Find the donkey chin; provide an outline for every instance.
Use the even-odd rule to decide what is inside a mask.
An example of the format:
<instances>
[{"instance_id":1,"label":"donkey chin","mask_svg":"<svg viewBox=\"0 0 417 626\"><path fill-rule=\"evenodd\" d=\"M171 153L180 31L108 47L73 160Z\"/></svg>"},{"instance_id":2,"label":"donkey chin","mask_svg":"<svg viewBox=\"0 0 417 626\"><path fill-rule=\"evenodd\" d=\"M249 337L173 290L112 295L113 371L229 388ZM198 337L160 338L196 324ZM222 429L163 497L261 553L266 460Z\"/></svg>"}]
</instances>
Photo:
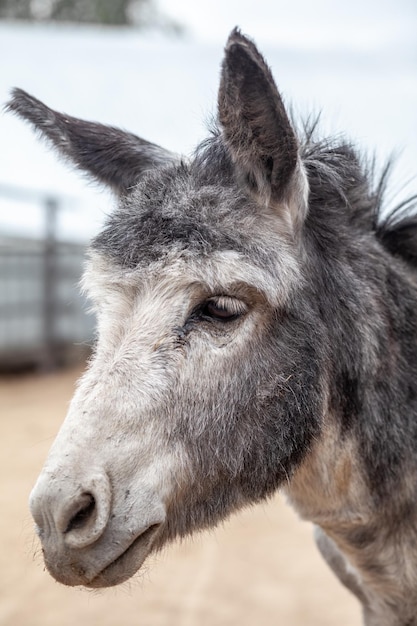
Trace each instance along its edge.
<instances>
[{"instance_id":1,"label":"donkey chin","mask_svg":"<svg viewBox=\"0 0 417 626\"><path fill-rule=\"evenodd\" d=\"M62 552L55 549L44 550L44 560L48 571L57 581L68 586L84 586L88 588L104 588L118 585L127 581L138 571L151 551L154 538L161 524L157 523L151 525L142 532L138 530L138 534L131 543L110 539L107 543L104 538L100 548L90 550L84 554L76 553L72 550L64 547Z\"/></svg>"}]
</instances>

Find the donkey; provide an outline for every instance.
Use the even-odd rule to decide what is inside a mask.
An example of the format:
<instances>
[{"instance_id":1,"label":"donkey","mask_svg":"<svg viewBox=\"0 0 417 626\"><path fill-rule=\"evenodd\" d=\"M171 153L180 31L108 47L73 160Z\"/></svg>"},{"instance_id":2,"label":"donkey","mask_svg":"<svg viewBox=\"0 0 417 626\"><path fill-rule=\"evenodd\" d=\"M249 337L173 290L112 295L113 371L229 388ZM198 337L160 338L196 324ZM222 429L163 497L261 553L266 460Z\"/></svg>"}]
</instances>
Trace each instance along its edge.
<instances>
[{"instance_id":1,"label":"donkey","mask_svg":"<svg viewBox=\"0 0 417 626\"><path fill-rule=\"evenodd\" d=\"M409 212L416 197L383 220L381 210L388 170L374 186L370 171L347 142L317 139L313 125L296 132L268 67L252 41L235 29L226 43L218 97L218 124L188 160L124 131L57 113L17 88L7 108L31 123L65 157L116 192L119 204L102 231L93 241L83 282L97 311L98 339L93 358L76 391L68 412L29 501L49 573L62 584L98 588L121 584L138 570L148 555L170 541L216 524L240 508L264 500L281 488L302 517L316 524L318 549L339 578L361 601L366 626L417 626L417 217Z\"/></svg>"}]
</instances>

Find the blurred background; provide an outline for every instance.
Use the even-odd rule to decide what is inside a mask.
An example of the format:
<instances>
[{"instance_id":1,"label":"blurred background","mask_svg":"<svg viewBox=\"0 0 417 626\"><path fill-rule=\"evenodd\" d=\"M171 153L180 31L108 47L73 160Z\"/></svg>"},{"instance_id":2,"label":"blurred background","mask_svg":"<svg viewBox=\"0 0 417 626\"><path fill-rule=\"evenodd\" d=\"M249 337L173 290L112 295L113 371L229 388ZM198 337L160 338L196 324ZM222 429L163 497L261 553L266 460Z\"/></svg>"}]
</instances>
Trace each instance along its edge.
<instances>
[{"instance_id":1,"label":"blurred background","mask_svg":"<svg viewBox=\"0 0 417 626\"><path fill-rule=\"evenodd\" d=\"M78 289L88 240L97 233L112 205L112 196L60 162L23 122L4 112L0 116L0 453L0 543L0 623L14 626L85 623L91 625L246 625L256 619L263 624L360 625L360 614L355 600L335 581L315 551L309 525L301 523L279 498L233 519L221 530L173 549L152 564L148 581L97 596L59 587L43 572L26 506L28 493L63 417L76 379L82 370L94 336L94 322ZM386 208L417 191L417 6L414 0L355 0L341 4L326 0L204 0L0 0L0 102L5 104L14 85L22 87L52 107L72 115L122 127L186 156L206 134L207 123L215 113L220 64L227 35L236 24L254 39L267 59L286 101L299 117L320 113L323 134L344 133L381 165L393 154L397 157Z\"/></svg>"}]
</instances>

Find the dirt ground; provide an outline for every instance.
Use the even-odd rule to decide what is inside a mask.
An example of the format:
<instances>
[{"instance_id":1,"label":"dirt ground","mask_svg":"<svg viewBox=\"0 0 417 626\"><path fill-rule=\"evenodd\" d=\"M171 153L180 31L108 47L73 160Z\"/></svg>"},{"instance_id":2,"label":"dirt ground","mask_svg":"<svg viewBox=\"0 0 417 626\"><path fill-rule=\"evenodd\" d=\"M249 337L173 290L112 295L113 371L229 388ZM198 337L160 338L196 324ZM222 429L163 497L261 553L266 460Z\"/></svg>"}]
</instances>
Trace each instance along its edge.
<instances>
[{"instance_id":1,"label":"dirt ground","mask_svg":"<svg viewBox=\"0 0 417 626\"><path fill-rule=\"evenodd\" d=\"M314 545L311 526L300 521L280 497L235 516L221 528L179 545L172 546L162 555L148 563L146 571L124 586L99 593L64 587L55 582L44 570L27 505L28 494L65 412L79 369L54 374L0 379L0 624L6 626L251 626L255 623L265 626L359 626L361 622L358 603L336 580L321 559Z\"/></svg>"}]
</instances>

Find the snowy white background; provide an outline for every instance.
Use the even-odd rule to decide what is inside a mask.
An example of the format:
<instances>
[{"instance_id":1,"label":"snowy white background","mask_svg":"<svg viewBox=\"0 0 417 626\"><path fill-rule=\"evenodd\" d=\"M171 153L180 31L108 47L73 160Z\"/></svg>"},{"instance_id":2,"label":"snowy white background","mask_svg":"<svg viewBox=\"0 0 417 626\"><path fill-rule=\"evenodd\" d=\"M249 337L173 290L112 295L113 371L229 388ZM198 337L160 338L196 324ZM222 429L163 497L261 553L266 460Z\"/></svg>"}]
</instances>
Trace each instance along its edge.
<instances>
[{"instance_id":1,"label":"snowy white background","mask_svg":"<svg viewBox=\"0 0 417 626\"><path fill-rule=\"evenodd\" d=\"M170 149L188 154L206 134L205 124L214 113L223 46L229 32L235 25L254 38L271 66L278 85L286 100L301 114L322 111L322 127L325 132L343 132L371 153L375 151L381 163L393 152L399 156L392 187L403 198L417 189L417 139L417 3L413 0L354 0L344 3L327 0L256 0L215 0L200 2L188 0L159 0L159 7L187 27L187 35L181 39L133 30L22 25L0 22L0 102L5 103L12 86L22 87L54 108L76 116L121 126ZM20 121L3 113L0 118L0 232L42 233L42 211L37 204L9 199L6 192L10 186L55 192L65 198L60 220L60 237L87 239L97 231L110 205L110 196L58 161L53 153Z\"/></svg>"}]
</instances>

